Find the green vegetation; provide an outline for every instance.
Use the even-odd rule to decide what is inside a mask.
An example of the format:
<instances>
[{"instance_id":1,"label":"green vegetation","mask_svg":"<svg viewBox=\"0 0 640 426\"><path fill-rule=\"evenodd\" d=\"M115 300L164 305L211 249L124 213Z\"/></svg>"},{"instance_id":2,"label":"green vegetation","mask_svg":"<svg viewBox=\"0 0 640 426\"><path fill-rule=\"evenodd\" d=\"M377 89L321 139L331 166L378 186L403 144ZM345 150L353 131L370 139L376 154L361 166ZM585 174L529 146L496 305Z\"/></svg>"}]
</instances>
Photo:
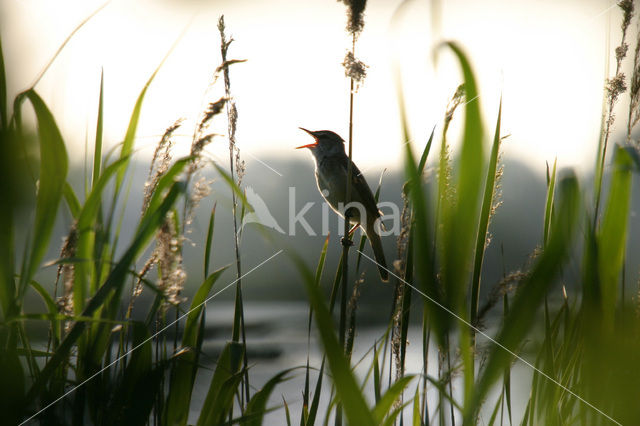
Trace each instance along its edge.
<instances>
[{"instance_id":1,"label":"green vegetation","mask_svg":"<svg viewBox=\"0 0 640 426\"><path fill-rule=\"evenodd\" d=\"M180 295L185 278L181 254L185 230L204 191L197 175L204 166L215 168L229 188L233 201L236 298L232 335L219 356L196 424L262 424L265 414L279 409L289 425L298 417L300 425L335 422L353 425L498 424L635 424L640 417L640 320L637 303L623 294L625 274L638 268L625 262L633 176L640 171L640 157L630 135L639 117L640 65L636 46L626 142L612 146L610 179L604 178L615 101L624 93L619 83L623 54L617 51L617 74L608 84L592 202L573 171L548 171L541 246L526 270L506 275L484 302L481 296L482 272L492 216L499 203L501 125L502 105L497 113L489 155L475 78L469 59L458 44L446 41L438 49L454 53L464 78L448 109L441 141L436 184L427 186L424 177L435 137L433 131L418 160L409 130L399 78L398 92L404 148L405 203L391 283L394 287L393 313L379 340L370 343L370 352L357 363L352 360L360 266L373 260L363 253L364 236L350 258L347 244L327 301L322 285L329 238L322 246L315 272L294 252L287 253L299 270L310 301L308 336L317 331L324 350L320 366L299 366L277 373L259 389L251 387L244 322L238 222L250 209L242 188L243 163L235 146L235 104L231 97L230 70L240 60L226 59L229 45L220 19L222 63L215 74L223 73L226 96L207 105L194 133L189 157L171 159L171 135L181 123L170 126L158 145L150 167L143 208L134 234L120 234L118 207L123 202L139 116L155 71L140 93L118 152L103 157L103 92L101 84L91 179L84 194L76 194L68 182L68 150L52 113L33 87L16 96L10 109L0 44L0 196L4 202L0 217L0 408L5 423L186 425L203 348L206 304L226 267L210 272L216 208L211 211L203 255L203 279L188 307ZM34 280L52 240L57 212L66 208L74 220L58 258L56 286ZM201 151L215 136L207 131L210 121L221 120L225 108L229 125L230 167L205 162ZM274 406L271 396L280 383L305 372L302 412L291 412L286 400ZM524 366L532 375L525 411L514 412L513 366ZM405 373L409 327L421 330L422 347L412 349L422 358L422 372ZM462 141L458 154L451 159L446 130L458 107L464 114ZM362 66L353 56L358 32L362 31L364 2L349 2L349 30L353 40L350 63ZM29 321L47 322L50 337L45 348L36 346L25 325ZM567 293L563 276L570 259L581 259L578 291ZM16 217L25 210L33 217L24 241L17 241ZM29 293L40 296L45 311L25 314L24 301ZM34 140L21 115L29 107L35 114L38 135ZM633 3L621 2L624 14L622 46L633 11ZM143 288L155 296L150 307L134 303ZM430 353L439 353L437 368L430 366ZM335 327L333 311L339 301L339 326ZM165 336L168 328L176 328L174 342ZM331 399L327 407L320 406L322 392ZM363 77L350 74L352 103L354 82ZM35 139L39 158L29 156ZM355 260L355 273L349 274L349 260ZM495 333L485 325L495 320ZM127 249L116 252L119 243Z\"/></svg>"}]
</instances>

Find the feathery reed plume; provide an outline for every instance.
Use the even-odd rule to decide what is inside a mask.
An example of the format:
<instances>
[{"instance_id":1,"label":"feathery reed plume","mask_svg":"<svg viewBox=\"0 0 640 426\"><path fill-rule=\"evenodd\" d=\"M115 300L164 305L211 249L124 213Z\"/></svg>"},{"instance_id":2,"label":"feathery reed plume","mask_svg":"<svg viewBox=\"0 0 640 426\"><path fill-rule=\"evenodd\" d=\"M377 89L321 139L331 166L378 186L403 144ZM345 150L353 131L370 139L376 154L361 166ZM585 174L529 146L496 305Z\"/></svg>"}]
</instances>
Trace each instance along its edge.
<instances>
[{"instance_id":1,"label":"feathery reed plume","mask_svg":"<svg viewBox=\"0 0 640 426\"><path fill-rule=\"evenodd\" d=\"M171 150L173 144L172 135L181 125L184 119L180 118L174 122L171 126L166 129L154 152L149 168L148 177L144 187L144 195L142 208L142 212L146 211L147 207L152 195L154 192L160 179L169 168L172 159Z\"/></svg>"},{"instance_id":2,"label":"feathery reed plume","mask_svg":"<svg viewBox=\"0 0 640 426\"><path fill-rule=\"evenodd\" d=\"M448 205L452 205L455 201L455 188L451 183L453 174L450 149L447 140L447 133L451 122L458 107L463 104L466 98L466 93L464 84L460 84L457 88L447 105L444 118L439 161L438 180L439 194L437 210L437 214L440 215L441 209Z\"/></svg>"},{"instance_id":3,"label":"feathery reed plume","mask_svg":"<svg viewBox=\"0 0 640 426\"><path fill-rule=\"evenodd\" d=\"M184 120L180 118L167 128L157 145L150 163L147 180L144 185L143 201L142 208L142 215L146 211L152 196L156 189L160 179L170 167L172 158L171 150L173 146L173 134L182 124ZM156 242L156 247L139 272L137 278L135 285L134 284L125 317L130 318L132 313L135 301L142 294L143 288L143 281L147 275L158 262L158 248Z\"/></svg>"},{"instance_id":4,"label":"feathery reed plume","mask_svg":"<svg viewBox=\"0 0 640 426\"><path fill-rule=\"evenodd\" d=\"M396 241L397 253L397 259L393 263L395 274L404 279L406 260L405 261L408 246L408 242L411 228L411 217L412 209L411 209L409 196L407 192L406 183L401 194L403 202L403 206L400 218L400 231Z\"/></svg>"},{"instance_id":5,"label":"feathery reed plume","mask_svg":"<svg viewBox=\"0 0 640 426\"><path fill-rule=\"evenodd\" d=\"M630 101L627 128L627 141L629 142L631 138L631 134L633 127L637 124L640 119L640 29L637 29L636 42L634 52L633 69L630 81Z\"/></svg>"},{"instance_id":6,"label":"feathery reed plume","mask_svg":"<svg viewBox=\"0 0 640 426\"><path fill-rule=\"evenodd\" d=\"M497 303L501 301L503 296L514 291L522 281L524 281L531 273L518 270L508 274L491 288L489 295L484 303L479 309L474 326L481 329L485 327L484 322L488 313Z\"/></svg>"},{"instance_id":7,"label":"feathery reed plume","mask_svg":"<svg viewBox=\"0 0 640 426\"><path fill-rule=\"evenodd\" d=\"M620 94L624 93L627 89L624 73L621 71L622 67L622 63L627 54L628 48L628 44L625 42L628 28L634 13L634 5L633 0L623 0L618 2L618 6L623 12L623 20L621 26L621 32L622 32L620 44L615 50L616 62L616 68L615 75L606 81L605 88L607 92L607 107L606 118L599 155L599 161L596 182L596 189L594 223L597 223L599 209L601 198L601 192L604 167L611 128L615 120L614 108Z\"/></svg>"},{"instance_id":8,"label":"feathery reed plume","mask_svg":"<svg viewBox=\"0 0 640 426\"><path fill-rule=\"evenodd\" d=\"M155 256L157 260L158 270L158 279L157 286L164 294L167 300L162 306L166 309L168 304L177 305L183 301L180 296L187 278L187 274L183 267L182 248L183 237L178 232L175 226L175 222L173 217L173 213L169 213L165 221L159 230L156 236L156 251Z\"/></svg>"},{"instance_id":9,"label":"feathery reed plume","mask_svg":"<svg viewBox=\"0 0 640 426\"><path fill-rule=\"evenodd\" d=\"M364 18L364 10L366 6L366 0L339 0L347 6L347 22L346 31L355 36L356 37L362 32L365 23Z\"/></svg>"},{"instance_id":10,"label":"feathery reed plume","mask_svg":"<svg viewBox=\"0 0 640 426\"><path fill-rule=\"evenodd\" d=\"M455 110L463 103L466 97L465 84L460 84L457 88L449 102L448 102L445 114L443 126L443 134L446 134L449 126L453 118Z\"/></svg>"},{"instance_id":11,"label":"feathery reed plume","mask_svg":"<svg viewBox=\"0 0 640 426\"><path fill-rule=\"evenodd\" d=\"M57 298L56 301L59 313L70 316L74 314L73 292L73 288L75 276L75 268L73 263L64 262L58 266L54 292L54 298L57 293L57 288L60 278L62 278L63 287L63 295ZM78 235L77 224L74 223L64 241L60 255L61 259L69 260L75 256L78 240ZM68 331L71 325L71 321L65 321L64 330Z\"/></svg>"},{"instance_id":12,"label":"feathery reed plume","mask_svg":"<svg viewBox=\"0 0 640 426\"><path fill-rule=\"evenodd\" d=\"M342 64L345 69L345 76L350 79L354 81L356 86L356 90L357 90L366 77L366 69L369 67L364 62L360 60L355 57L353 51L348 51Z\"/></svg>"},{"instance_id":13,"label":"feathery reed plume","mask_svg":"<svg viewBox=\"0 0 640 426\"><path fill-rule=\"evenodd\" d=\"M364 283L364 278L365 274L366 273L362 272L359 278L355 282L350 300L348 305L349 319L348 332L344 350L350 360L352 354L355 337L356 323L356 314L357 310L358 300L360 296L360 288Z\"/></svg>"},{"instance_id":14,"label":"feathery reed plume","mask_svg":"<svg viewBox=\"0 0 640 426\"><path fill-rule=\"evenodd\" d=\"M486 239L484 249L486 250L490 245L492 238L492 234L490 231L490 226L495 215L498 209L503 205L502 179L504 172L503 151L501 150L498 154L498 167L496 171L492 199L492 204L488 218ZM500 139L503 140L509 136L505 136Z\"/></svg>"}]
</instances>

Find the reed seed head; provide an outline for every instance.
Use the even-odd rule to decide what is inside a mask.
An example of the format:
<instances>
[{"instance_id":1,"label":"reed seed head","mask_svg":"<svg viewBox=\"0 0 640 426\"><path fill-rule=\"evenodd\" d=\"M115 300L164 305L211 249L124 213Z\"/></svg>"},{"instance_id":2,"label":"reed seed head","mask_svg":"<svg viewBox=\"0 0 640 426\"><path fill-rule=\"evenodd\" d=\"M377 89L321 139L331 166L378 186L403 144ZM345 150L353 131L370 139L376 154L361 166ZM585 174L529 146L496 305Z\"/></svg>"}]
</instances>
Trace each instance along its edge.
<instances>
[{"instance_id":1,"label":"reed seed head","mask_svg":"<svg viewBox=\"0 0 640 426\"><path fill-rule=\"evenodd\" d=\"M364 10L366 6L366 0L339 0L347 6L347 22L346 31L355 36L356 37L361 33L364 27Z\"/></svg>"}]
</instances>

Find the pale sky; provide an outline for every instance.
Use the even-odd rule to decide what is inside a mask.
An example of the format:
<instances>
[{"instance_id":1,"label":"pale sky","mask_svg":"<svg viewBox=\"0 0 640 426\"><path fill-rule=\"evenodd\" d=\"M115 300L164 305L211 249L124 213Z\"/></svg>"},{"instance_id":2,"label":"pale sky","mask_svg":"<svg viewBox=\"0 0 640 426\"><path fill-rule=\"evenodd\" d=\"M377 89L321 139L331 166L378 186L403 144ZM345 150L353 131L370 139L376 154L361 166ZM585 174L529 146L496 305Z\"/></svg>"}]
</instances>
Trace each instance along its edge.
<instances>
[{"instance_id":1,"label":"pale sky","mask_svg":"<svg viewBox=\"0 0 640 426\"><path fill-rule=\"evenodd\" d=\"M214 100L222 93L221 81L207 92L210 76L220 62L217 17L224 13L229 33L235 38L228 56L249 61L231 68L232 90L239 110L238 143L243 153L260 158L302 156L291 148L309 141L299 127L334 130L346 139L348 124L348 81L340 64L351 42L345 31L345 5L332 0L292 1L113 1L77 33L36 88L53 110L75 161L82 161L86 134L90 147L94 138L101 68L105 74L105 143L111 147L123 138L136 97L146 81L176 40L180 39L152 85L145 100L136 145L143 156L150 152L165 128L181 117L187 118L179 140L187 150L192 124L204 102ZM433 46L442 39L455 40L465 49L476 71L488 137L494 130L499 98L503 95L503 134L512 134L505 144L506 155L525 160L539 171L557 155L560 166L592 167L595 157L605 76L607 31L611 33L611 47L619 41L620 12L613 1L595 0L565 1L442 1L440 32L432 27L430 2L413 0L398 18L397 32L391 28L391 21L401 1L370 0L366 9L366 25L358 43L356 55L368 65L368 75L356 98L354 157L363 170L401 167L401 142L393 69L394 60L401 67L411 128L416 141L423 145L434 124L440 127L447 101L461 81L458 69L450 53L442 50L434 73ZM97 1L0 0L0 32L7 67L10 97L30 86L37 75L72 29L103 2ZM211 154L225 159L226 143L212 144ZM625 114L620 112L621 129Z\"/></svg>"}]
</instances>

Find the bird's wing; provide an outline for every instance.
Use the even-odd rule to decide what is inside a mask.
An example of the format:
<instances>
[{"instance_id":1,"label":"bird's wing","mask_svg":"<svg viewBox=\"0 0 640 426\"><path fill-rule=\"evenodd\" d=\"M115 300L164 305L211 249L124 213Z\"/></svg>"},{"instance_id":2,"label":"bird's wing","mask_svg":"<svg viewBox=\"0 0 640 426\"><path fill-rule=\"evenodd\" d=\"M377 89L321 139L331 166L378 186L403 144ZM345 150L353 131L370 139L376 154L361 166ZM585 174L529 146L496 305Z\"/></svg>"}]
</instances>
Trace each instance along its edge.
<instances>
[{"instance_id":1,"label":"bird's wing","mask_svg":"<svg viewBox=\"0 0 640 426\"><path fill-rule=\"evenodd\" d=\"M367 212L367 214L376 219L380 216L375 200L374 196L363 175L355 164L356 163L351 162L352 166L352 181L353 187L355 193L351 195L352 200L359 202L363 205ZM348 172L348 166L349 158L346 156L341 157L341 164L344 169L346 175Z\"/></svg>"}]
</instances>

